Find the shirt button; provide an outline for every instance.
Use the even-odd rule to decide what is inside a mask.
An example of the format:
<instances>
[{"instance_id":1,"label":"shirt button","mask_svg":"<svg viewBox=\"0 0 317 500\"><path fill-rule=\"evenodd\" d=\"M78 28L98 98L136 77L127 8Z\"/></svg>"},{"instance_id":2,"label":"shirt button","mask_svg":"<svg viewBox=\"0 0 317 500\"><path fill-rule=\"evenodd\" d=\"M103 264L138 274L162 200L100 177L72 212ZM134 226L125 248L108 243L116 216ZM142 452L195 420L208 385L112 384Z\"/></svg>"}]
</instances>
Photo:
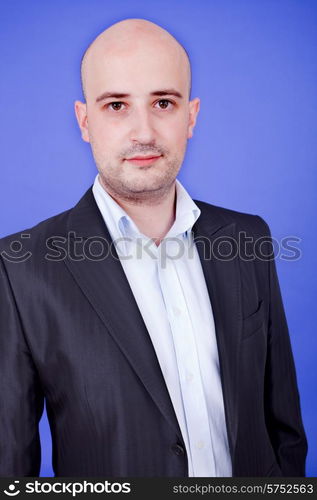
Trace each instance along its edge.
<instances>
[{"instance_id":1,"label":"shirt button","mask_svg":"<svg viewBox=\"0 0 317 500\"><path fill-rule=\"evenodd\" d=\"M202 449L204 446L204 442L202 441L198 441L196 445L198 449Z\"/></svg>"},{"instance_id":2,"label":"shirt button","mask_svg":"<svg viewBox=\"0 0 317 500\"><path fill-rule=\"evenodd\" d=\"M179 444L176 444L172 445L171 449L174 453L175 455L180 456L185 454L185 451L183 446Z\"/></svg>"},{"instance_id":3,"label":"shirt button","mask_svg":"<svg viewBox=\"0 0 317 500\"><path fill-rule=\"evenodd\" d=\"M182 311L178 307L174 306L173 307L173 311L175 316L178 317L180 316Z\"/></svg>"}]
</instances>

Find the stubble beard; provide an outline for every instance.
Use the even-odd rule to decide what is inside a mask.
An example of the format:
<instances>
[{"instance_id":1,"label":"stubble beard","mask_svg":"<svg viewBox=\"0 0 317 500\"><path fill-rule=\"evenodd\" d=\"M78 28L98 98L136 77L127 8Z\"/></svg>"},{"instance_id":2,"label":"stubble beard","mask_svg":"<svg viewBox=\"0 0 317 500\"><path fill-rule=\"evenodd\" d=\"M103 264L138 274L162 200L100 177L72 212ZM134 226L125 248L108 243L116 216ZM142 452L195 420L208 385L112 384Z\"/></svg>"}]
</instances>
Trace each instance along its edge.
<instances>
[{"instance_id":1,"label":"stubble beard","mask_svg":"<svg viewBox=\"0 0 317 500\"><path fill-rule=\"evenodd\" d=\"M127 165L125 161L119 160L119 165L114 166L108 159L98 153L94 147L93 154L100 178L101 183L104 188L113 198L133 204L155 205L160 203L169 193L174 186L175 180L181 166L185 152L182 156L175 156L170 158L165 154L159 161L165 164L159 166L154 163L152 166L142 167Z\"/></svg>"}]
</instances>

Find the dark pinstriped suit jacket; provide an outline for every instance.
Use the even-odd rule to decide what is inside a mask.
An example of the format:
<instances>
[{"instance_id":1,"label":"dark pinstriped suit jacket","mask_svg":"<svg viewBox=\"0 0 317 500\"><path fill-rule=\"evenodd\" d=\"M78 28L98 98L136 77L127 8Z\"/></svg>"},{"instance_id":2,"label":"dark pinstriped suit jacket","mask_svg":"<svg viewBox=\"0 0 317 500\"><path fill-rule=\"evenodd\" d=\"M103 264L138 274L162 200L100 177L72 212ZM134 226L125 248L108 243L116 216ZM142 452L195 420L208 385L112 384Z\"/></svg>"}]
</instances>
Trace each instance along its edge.
<instances>
[{"instance_id":1,"label":"dark pinstriped suit jacket","mask_svg":"<svg viewBox=\"0 0 317 500\"><path fill-rule=\"evenodd\" d=\"M188 472L185 446L152 343L114 248L106 255L106 243L112 243L90 188L74 208L47 220L24 232L24 239L20 233L0 239L0 321L0 476L35 476L39 474L41 454L38 427L45 397L53 444L53 466L56 476L186 476ZM301 418L298 390L289 336L277 279L274 261L262 258L246 259L240 253L235 257L229 253L242 230L255 239L269 234L269 229L261 218L197 202L202 212L193 229L214 313L227 427L234 476L305 476L306 440ZM9 247L14 239L24 244L20 252ZM214 254L217 248L227 259ZM268 241L261 246L269 249Z\"/></svg>"}]
</instances>

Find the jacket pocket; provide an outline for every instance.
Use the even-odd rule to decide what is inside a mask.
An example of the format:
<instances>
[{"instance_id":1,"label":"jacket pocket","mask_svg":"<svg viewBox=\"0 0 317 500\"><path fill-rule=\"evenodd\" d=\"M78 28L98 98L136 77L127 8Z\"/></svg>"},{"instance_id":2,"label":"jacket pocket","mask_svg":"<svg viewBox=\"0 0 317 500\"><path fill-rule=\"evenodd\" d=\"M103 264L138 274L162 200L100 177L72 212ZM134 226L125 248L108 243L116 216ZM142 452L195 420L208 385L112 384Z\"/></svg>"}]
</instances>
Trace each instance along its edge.
<instances>
[{"instance_id":1,"label":"jacket pocket","mask_svg":"<svg viewBox=\"0 0 317 500\"><path fill-rule=\"evenodd\" d=\"M242 335L243 339L247 338L251 336L261 330L261 328L264 322L264 304L263 300L261 300L258 305L257 309L250 315L244 318L243 319L243 326L242 324L243 331Z\"/></svg>"}]
</instances>

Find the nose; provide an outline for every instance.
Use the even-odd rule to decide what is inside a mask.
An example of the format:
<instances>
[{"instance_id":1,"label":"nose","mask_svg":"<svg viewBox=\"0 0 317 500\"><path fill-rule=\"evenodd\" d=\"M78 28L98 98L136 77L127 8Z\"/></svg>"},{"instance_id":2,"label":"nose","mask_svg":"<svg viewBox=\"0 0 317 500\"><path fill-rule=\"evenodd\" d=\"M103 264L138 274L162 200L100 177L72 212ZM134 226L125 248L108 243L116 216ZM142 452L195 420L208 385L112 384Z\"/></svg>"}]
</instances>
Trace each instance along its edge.
<instances>
[{"instance_id":1,"label":"nose","mask_svg":"<svg viewBox=\"0 0 317 500\"><path fill-rule=\"evenodd\" d=\"M155 138L155 133L153 121L153 117L150 116L150 110L140 107L134 110L134 112L131 117L130 141L135 142L146 144L154 142Z\"/></svg>"}]
</instances>

